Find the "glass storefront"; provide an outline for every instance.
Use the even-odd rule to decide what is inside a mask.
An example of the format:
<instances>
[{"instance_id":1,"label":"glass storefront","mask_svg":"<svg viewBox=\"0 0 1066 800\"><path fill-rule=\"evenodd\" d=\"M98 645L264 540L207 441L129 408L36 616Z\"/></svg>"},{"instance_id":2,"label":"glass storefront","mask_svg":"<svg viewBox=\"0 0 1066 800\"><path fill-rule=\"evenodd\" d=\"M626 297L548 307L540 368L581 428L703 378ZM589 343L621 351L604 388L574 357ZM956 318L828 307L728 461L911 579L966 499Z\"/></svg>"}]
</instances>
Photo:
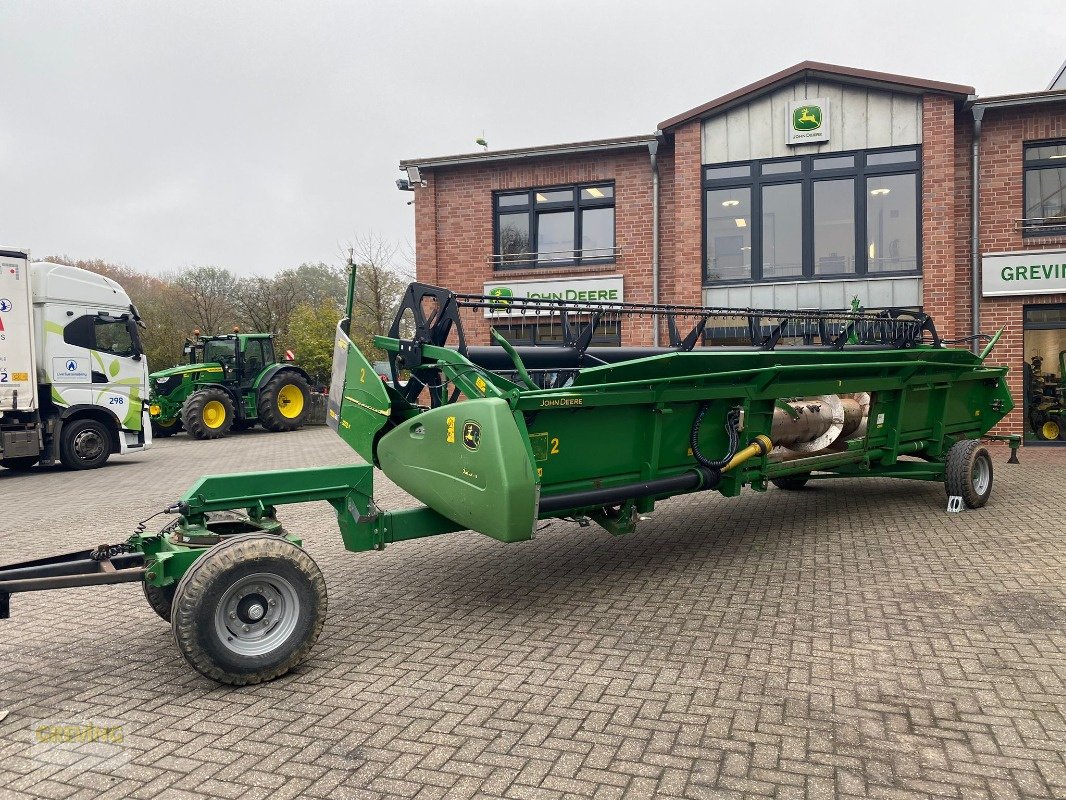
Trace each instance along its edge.
<instances>
[{"instance_id":1,"label":"glass storefront","mask_svg":"<svg viewBox=\"0 0 1066 800\"><path fill-rule=\"evenodd\" d=\"M1026 442L1058 442L1066 445L1066 305L1027 306L1024 311L1024 381L1025 415L1024 438Z\"/></svg>"}]
</instances>

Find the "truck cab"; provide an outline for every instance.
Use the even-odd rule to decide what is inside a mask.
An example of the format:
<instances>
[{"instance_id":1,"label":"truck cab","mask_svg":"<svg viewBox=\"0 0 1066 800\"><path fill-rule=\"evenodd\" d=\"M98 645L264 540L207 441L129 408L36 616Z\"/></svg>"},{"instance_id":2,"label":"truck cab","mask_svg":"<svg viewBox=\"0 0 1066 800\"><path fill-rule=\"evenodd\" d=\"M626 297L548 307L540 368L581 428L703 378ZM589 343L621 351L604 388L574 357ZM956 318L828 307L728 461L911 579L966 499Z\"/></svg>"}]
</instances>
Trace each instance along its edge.
<instances>
[{"instance_id":1,"label":"truck cab","mask_svg":"<svg viewBox=\"0 0 1066 800\"><path fill-rule=\"evenodd\" d=\"M147 449L152 443L147 407L148 367L138 332L139 314L122 287L109 278L75 267L48 262L30 262L25 251L0 251L0 263L5 278L0 279L0 294L10 306L32 306L32 313L13 317L5 340L0 342L0 370L6 363L19 365L23 401L5 402L0 392L0 464L10 469L26 469L38 463L45 465L61 462L70 469L101 467L111 455Z\"/></svg>"}]
</instances>

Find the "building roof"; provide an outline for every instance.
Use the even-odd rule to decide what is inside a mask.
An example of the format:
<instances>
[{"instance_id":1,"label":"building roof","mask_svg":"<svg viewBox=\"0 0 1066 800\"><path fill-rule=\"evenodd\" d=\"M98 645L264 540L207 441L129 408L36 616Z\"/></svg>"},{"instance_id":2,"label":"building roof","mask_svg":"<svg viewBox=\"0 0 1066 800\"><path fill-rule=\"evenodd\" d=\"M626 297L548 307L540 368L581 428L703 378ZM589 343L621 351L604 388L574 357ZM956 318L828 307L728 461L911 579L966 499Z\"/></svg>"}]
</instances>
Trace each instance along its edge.
<instances>
[{"instance_id":1,"label":"building roof","mask_svg":"<svg viewBox=\"0 0 1066 800\"><path fill-rule=\"evenodd\" d=\"M1001 108L1005 107L1037 105L1051 103L1066 103L1066 87L1041 91L974 98L969 105L988 108Z\"/></svg>"},{"instance_id":2,"label":"building roof","mask_svg":"<svg viewBox=\"0 0 1066 800\"><path fill-rule=\"evenodd\" d=\"M415 167L426 169L476 163L510 161L549 156L580 154L607 151L646 148L649 143L657 138L652 134L597 140L492 151L488 150L470 153L433 157L403 159L399 165L400 170Z\"/></svg>"},{"instance_id":3,"label":"building roof","mask_svg":"<svg viewBox=\"0 0 1066 800\"><path fill-rule=\"evenodd\" d=\"M659 125L660 131L667 131L692 120L705 117L773 90L784 84L803 78L832 79L847 83L915 94L935 93L951 95L962 99L974 95L974 87L867 70L853 68L813 61L804 61L793 66L663 121Z\"/></svg>"},{"instance_id":4,"label":"building roof","mask_svg":"<svg viewBox=\"0 0 1066 800\"><path fill-rule=\"evenodd\" d=\"M1050 83L1047 88L1048 90L1059 89L1066 89L1066 62L1064 62Z\"/></svg>"}]
</instances>

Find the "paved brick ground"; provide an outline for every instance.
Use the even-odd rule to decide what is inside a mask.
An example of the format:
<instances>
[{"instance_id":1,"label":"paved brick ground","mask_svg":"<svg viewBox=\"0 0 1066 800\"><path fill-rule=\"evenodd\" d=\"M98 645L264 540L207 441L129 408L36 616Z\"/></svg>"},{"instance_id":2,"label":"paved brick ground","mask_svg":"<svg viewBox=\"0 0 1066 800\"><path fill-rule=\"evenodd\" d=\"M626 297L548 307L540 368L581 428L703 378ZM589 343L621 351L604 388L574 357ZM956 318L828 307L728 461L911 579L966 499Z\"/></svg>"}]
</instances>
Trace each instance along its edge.
<instances>
[{"instance_id":1,"label":"paved brick ground","mask_svg":"<svg viewBox=\"0 0 1066 800\"><path fill-rule=\"evenodd\" d=\"M596 529L556 522L534 542L508 546L468 533L397 545L382 553L354 555L343 552L327 506L292 507L284 516L322 566L330 588L330 613L322 639L299 672L268 685L238 690L216 686L189 670L173 648L169 627L148 609L137 588L128 586L14 597L13 618L0 626L0 759L0 797L512 797L799 797L968 798L1065 797L1066 549L1066 452L1027 448L1021 466L1007 467L1003 450L996 453L996 491L986 510L948 516L941 485L870 480L820 484L803 493L751 492L732 500L704 494L665 503L635 536L616 539ZM324 428L286 435L254 433L208 444L177 438L94 473L0 474L0 562L118 539L202 472L342 463L352 454ZM86 755L35 740L41 724L121 726L122 741ZM390 486L380 493L393 508L410 501Z\"/></svg>"}]
</instances>

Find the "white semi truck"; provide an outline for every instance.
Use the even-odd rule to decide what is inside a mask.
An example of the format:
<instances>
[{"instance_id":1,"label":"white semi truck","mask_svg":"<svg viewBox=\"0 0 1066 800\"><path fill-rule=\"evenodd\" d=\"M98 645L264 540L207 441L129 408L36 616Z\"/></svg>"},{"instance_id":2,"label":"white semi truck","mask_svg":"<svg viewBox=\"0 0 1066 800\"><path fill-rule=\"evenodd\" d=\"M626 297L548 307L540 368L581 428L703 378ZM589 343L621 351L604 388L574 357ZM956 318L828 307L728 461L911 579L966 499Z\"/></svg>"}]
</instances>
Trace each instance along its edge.
<instances>
[{"instance_id":1,"label":"white semi truck","mask_svg":"<svg viewBox=\"0 0 1066 800\"><path fill-rule=\"evenodd\" d=\"M17 471L58 462L73 470L101 467L112 453L138 452L152 445L148 408L148 367L138 335L139 314L124 290L112 279L74 267L48 262L31 262L27 251L0 248L0 465Z\"/></svg>"}]
</instances>

